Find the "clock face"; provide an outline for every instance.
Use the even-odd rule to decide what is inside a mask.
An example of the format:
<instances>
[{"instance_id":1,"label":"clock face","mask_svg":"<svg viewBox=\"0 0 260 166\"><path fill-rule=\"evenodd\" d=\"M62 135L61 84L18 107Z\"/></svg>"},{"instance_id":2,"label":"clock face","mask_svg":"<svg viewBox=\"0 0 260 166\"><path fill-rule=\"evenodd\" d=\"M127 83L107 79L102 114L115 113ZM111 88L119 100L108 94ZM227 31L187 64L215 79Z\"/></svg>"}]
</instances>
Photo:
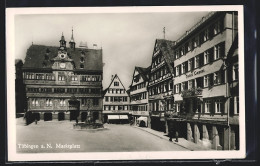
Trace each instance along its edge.
<instances>
[{"instance_id":1,"label":"clock face","mask_svg":"<svg viewBox=\"0 0 260 166\"><path fill-rule=\"evenodd\" d=\"M64 63L60 63L60 68L65 68L66 64Z\"/></svg>"},{"instance_id":2,"label":"clock face","mask_svg":"<svg viewBox=\"0 0 260 166\"><path fill-rule=\"evenodd\" d=\"M65 54L60 54L60 58L64 59L65 58Z\"/></svg>"}]
</instances>

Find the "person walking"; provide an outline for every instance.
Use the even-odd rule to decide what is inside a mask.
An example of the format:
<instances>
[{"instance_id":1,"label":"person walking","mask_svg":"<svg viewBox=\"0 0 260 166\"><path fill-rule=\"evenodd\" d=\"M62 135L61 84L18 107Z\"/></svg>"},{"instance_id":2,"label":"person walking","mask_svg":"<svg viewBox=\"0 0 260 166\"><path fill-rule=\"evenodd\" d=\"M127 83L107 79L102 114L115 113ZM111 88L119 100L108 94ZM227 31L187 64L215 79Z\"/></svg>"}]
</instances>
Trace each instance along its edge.
<instances>
[{"instance_id":1,"label":"person walking","mask_svg":"<svg viewBox=\"0 0 260 166\"><path fill-rule=\"evenodd\" d=\"M173 132L172 127L169 131L169 138L170 136L169 141L172 142L173 134Z\"/></svg>"},{"instance_id":2,"label":"person walking","mask_svg":"<svg viewBox=\"0 0 260 166\"><path fill-rule=\"evenodd\" d=\"M175 135L176 139L175 142L179 142L178 141L179 134L177 130L176 129Z\"/></svg>"}]
</instances>

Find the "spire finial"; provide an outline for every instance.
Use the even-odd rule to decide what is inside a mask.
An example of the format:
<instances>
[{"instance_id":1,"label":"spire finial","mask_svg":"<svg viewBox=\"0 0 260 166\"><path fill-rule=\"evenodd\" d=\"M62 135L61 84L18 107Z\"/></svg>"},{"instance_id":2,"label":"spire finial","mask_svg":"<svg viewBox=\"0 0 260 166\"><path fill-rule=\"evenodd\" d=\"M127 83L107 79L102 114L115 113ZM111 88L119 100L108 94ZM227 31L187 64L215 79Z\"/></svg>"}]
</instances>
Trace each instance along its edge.
<instances>
[{"instance_id":1,"label":"spire finial","mask_svg":"<svg viewBox=\"0 0 260 166\"><path fill-rule=\"evenodd\" d=\"M165 26L163 29L164 38L165 40Z\"/></svg>"},{"instance_id":2,"label":"spire finial","mask_svg":"<svg viewBox=\"0 0 260 166\"><path fill-rule=\"evenodd\" d=\"M74 42L73 29L73 25L72 27L72 31L71 42Z\"/></svg>"}]
</instances>

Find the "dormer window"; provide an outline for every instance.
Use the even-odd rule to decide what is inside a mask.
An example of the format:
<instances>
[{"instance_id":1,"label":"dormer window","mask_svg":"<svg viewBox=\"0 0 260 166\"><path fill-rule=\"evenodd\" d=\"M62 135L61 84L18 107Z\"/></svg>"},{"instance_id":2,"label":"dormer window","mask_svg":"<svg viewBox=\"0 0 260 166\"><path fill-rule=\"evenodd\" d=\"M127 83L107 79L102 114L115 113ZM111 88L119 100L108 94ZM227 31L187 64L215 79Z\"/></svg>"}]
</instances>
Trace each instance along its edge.
<instances>
[{"instance_id":1,"label":"dormer window","mask_svg":"<svg viewBox=\"0 0 260 166\"><path fill-rule=\"evenodd\" d=\"M83 69L84 68L84 64L80 64L80 68Z\"/></svg>"},{"instance_id":2,"label":"dormer window","mask_svg":"<svg viewBox=\"0 0 260 166\"><path fill-rule=\"evenodd\" d=\"M49 57L47 53L45 55L45 60L49 60Z\"/></svg>"},{"instance_id":3,"label":"dormer window","mask_svg":"<svg viewBox=\"0 0 260 166\"><path fill-rule=\"evenodd\" d=\"M46 62L43 62L42 65L44 67L48 66L47 65Z\"/></svg>"},{"instance_id":4,"label":"dormer window","mask_svg":"<svg viewBox=\"0 0 260 166\"><path fill-rule=\"evenodd\" d=\"M48 55L50 52L50 51L47 47L46 52Z\"/></svg>"},{"instance_id":5,"label":"dormer window","mask_svg":"<svg viewBox=\"0 0 260 166\"><path fill-rule=\"evenodd\" d=\"M84 57L81 57L80 60L81 63L85 62L84 61Z\"/></svg>"}]
</instances>

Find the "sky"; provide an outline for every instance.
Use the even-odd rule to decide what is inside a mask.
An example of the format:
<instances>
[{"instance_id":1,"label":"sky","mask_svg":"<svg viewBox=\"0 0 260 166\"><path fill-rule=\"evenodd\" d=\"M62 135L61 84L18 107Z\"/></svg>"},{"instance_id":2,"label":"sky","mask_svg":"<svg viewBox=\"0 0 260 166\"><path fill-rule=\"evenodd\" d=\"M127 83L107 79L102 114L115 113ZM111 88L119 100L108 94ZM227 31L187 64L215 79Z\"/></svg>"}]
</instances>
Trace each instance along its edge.
<instances>
[{"instance_id":1,"label":"sky","mask_svg":"<svg viewBox=\"0 0 260 166\"><path fill-rule=\"evenodd\" d=\"M32 44L51 46L58 46L62 31L68 44L71 37L71 31L73 26L74 39L77 47L80 42L87 42L89 48L93 48L93 44L97 44L98 49L102 47L103 53L103 61L104 65L103 72L103 89L107 88L109 85L111 80L111 76L117 74L127 90L131 82L135 66L144 67L148 67L151 63L153 50L156 39L162 39L164 36L163 31L163 27L165 27L165 38L168 40L176 41L189 29L202 19L209 12L173 12L169 13L99 13L77 14L38 14L16 15L15 18L15 58L24 60L28 48Z\"/></svg>"}]
</instances>

